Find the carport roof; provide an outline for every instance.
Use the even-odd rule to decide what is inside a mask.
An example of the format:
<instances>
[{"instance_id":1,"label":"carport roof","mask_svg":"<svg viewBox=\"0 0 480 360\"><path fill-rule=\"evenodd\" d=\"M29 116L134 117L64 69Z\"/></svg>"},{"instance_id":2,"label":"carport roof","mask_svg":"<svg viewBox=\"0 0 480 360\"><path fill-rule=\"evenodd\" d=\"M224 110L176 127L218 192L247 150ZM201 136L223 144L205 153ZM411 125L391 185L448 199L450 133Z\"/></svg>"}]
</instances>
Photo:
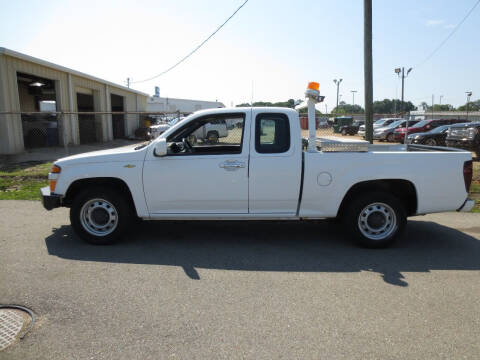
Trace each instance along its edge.
<instances>
[{"instance_id":1,"label":"carport roof","mask_svg":"<svg viewBox=\"0 0 480 360\"><path fill-rule=\"evenodd\" d=\"M21 53L0 46L0 55L5 55L44 66L56 70L92 80L102 83L134 93L144 96L149 97L150 95L124 86L83 73L63 66L59 65L40 59Z\"/></svg>"}]
</instances>

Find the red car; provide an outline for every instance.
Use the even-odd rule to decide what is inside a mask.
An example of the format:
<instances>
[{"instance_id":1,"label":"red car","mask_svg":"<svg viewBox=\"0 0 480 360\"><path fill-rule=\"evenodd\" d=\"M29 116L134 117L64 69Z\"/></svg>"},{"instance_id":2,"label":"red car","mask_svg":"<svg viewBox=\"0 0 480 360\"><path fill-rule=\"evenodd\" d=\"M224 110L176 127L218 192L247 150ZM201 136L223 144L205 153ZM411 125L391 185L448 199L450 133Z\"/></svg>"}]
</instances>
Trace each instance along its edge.
<instances>
[{"instance_id":1,"label":"red car","mask_svg":"<svg viewBox=\"0 0 480 360\"><path fill-rule=\"evenodd\" d=\"M439 126L448 125L465 122L467 120L461 119L431 119L429 120L423 120L408 128L408 134L423 132L427 132ZM406 127L402 128L399 128L394 131L394 140L397 142L404 142L405 135L407 131Z\"/></svg>"}]
</instances>

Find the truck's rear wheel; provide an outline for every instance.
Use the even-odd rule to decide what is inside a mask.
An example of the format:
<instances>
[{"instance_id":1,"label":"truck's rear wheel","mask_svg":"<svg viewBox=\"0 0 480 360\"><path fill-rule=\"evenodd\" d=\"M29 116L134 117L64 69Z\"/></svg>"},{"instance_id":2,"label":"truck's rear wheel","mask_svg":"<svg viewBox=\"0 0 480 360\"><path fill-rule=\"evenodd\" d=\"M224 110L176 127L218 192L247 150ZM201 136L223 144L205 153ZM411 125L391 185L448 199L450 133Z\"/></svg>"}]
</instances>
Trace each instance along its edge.
<instances>
[{"instance_id":1,"label":"truck's rear wheel","mask_svg":"<svg viewBox=\"0 0 480 360\"><path fill-rule=\"evenodd\" d=\"M70 210L70 218L73 229L82 239L92 244L101 245L105 245L113 243L119 239L120 235L124 233L133 217L132 212L128 203L124 196L117 192L106 188L96 187L87 189L76 196Z\"/></svg>"},{"instance_id":2,"label":"truck's rear wheel","mask_svg":"<svg viewBox=\"0 0 480 360\"><path fill-rule=\"evenodd\" d=\"M400 200L386 192L372 192L360 195L352 201L345 213L343 218L346 226L352 236L360 245L371 248L382 248L391 245L400 235L404 229L406 224L406 214L404 206Z\"/></svg>"}]
</instances>

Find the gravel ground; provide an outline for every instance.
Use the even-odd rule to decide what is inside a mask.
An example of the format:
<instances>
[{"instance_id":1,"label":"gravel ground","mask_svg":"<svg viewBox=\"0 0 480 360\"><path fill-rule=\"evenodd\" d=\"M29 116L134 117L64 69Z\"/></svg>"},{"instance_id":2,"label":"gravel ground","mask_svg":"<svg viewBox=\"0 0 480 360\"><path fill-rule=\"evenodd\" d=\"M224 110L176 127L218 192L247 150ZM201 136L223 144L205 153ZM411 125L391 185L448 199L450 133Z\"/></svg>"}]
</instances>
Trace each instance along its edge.
<instances>
[{"instance_id":1,"label":"gravel ground","mask_svg":"<svg viewBox=\"0 0 480 360\"><path fill-rule=\"evenodd\" d=\"M34 329L20 342L0 353L0 359L293 359L334 359L479 358L480 351L480 214L449 213L412 218L403 240L390 250L368 250L354 247L334 223L324 221L307 223L287 222L144 222L118 245L101 247L84 244L74 236L69 225L67 209L46 212L37 201L0 201L0 303L25 305L34 310L38 317Z\"/></svg>"}]
</instances>

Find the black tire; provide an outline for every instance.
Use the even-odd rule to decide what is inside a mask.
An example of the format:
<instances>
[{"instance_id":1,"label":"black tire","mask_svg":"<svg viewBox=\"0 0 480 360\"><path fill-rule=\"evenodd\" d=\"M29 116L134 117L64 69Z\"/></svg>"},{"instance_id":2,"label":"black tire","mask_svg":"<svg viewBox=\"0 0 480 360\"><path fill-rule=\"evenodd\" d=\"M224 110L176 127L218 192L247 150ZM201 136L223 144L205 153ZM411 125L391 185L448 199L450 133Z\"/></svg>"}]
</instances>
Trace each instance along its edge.
<instances>
[{"instance_id":1,"label":"black tire","mask_svg":"<svg viewBox=\"0 0 480 360\"><path fill-rule=\"evenodd\" d=\"M80 193L74 198L70 212L70 218L71 224L76 234L88 243L98 245L106 245L114 243L120 239L121 235L125 233L132 221L136 216L125 195L117 191L102 187L92 187L86 189ZM88 229L89 225L83 225L82 220L82 209L86 204L95 199L101 200L90 206L99 208L100 214L103 210L105 214L100 216L109 216L108 211L115 211L115 228L110 232L103 235L96 235L91 233ZM109 221L112 217L108 218L102 226L109 225ZM100 208L103 206L108 208L109 205L113 206L108 209ZM87 217L83 215L83 220ZM108 232L108 229L104 231Z\"/></svg>"},{"instance_id":2,"label":"black tire","mask_svg":"<svg viewBox=\"0 0 480 360\"><path fill-rule=\"evenodd\" d=\"M393 142L395 141L394 136L394 134L388 134L386 140L389 142Z\"/></svg>"},{"instance_id":3,"label":"black tire","mask_svg":"<svg viewBox=\"0 0 480 360\"><path fill-rule=\"evenodd\" d=\"M344 213L342 217L345 227L352 237L359 245L369 248L383 248L391 245L404 231L407 219L405 209L403 204L397 197L385 192L368 192L370 193L360 194L351 201ZM381 226L386 226L385 230L379 232L375 236L375 232L371 233L371 237L364 234L369 233L368 229L381 229ZM374 214L374 218L369 218Z\"/></svg>"}]
</instances>

